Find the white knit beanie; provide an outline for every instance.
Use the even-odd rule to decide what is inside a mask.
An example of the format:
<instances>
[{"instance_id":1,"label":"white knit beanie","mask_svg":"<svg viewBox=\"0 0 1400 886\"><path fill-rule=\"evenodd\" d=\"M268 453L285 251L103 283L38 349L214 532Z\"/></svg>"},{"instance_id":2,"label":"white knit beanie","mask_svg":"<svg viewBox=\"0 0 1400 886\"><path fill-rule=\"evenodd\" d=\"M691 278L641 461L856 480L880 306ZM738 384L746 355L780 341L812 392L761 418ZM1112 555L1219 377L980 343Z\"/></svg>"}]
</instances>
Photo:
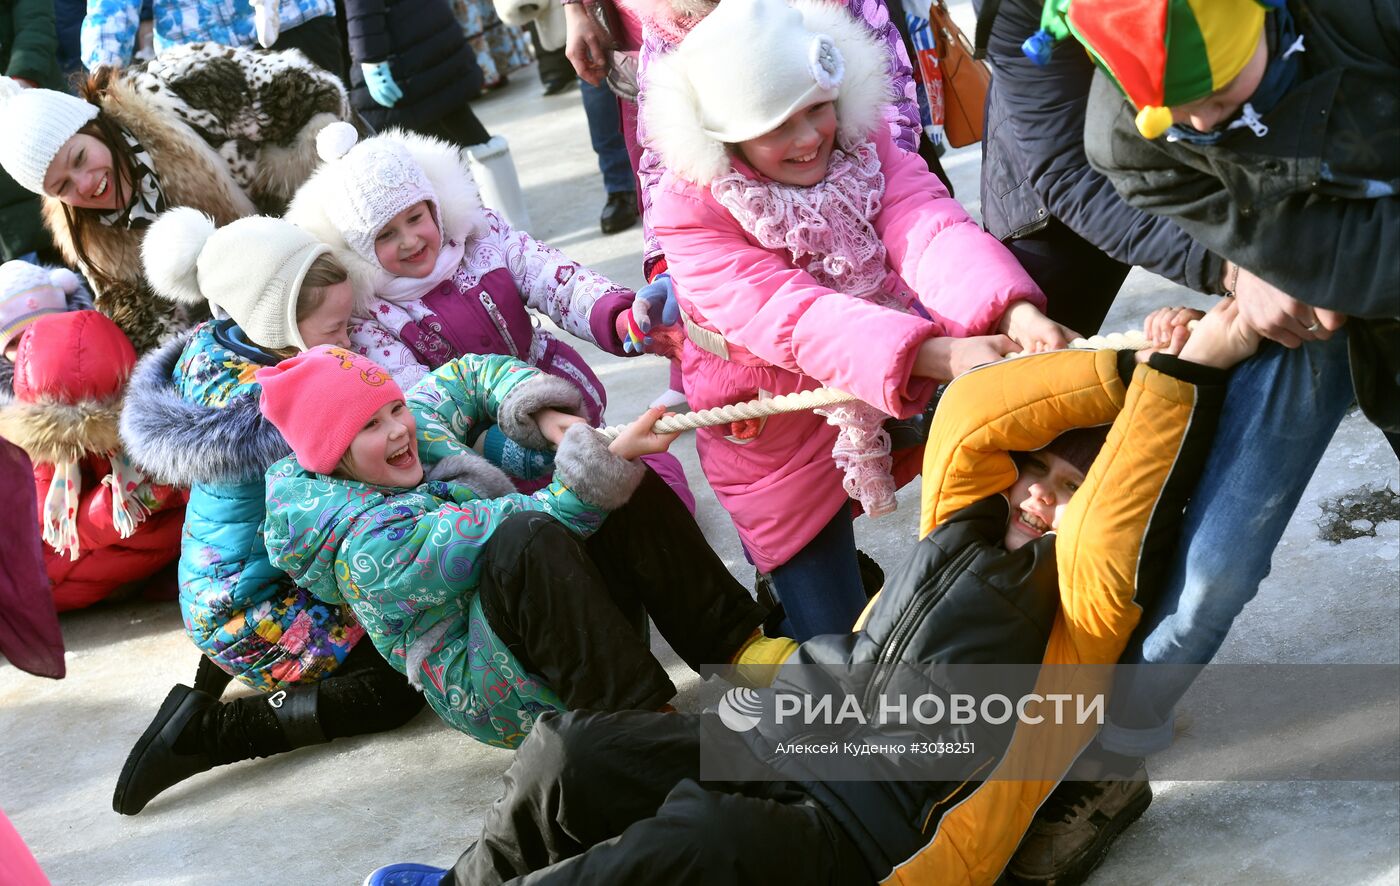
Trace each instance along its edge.
<instances>
[{"instance_id":1,"label":"white knit beanie","mask_svg":"<svg viewBox=\"0 0 1400 886\"><path fill-rule=\"evenodd\" d=\"M258 216L245 217L216 230L213 220L197 210L183 206L163 213L147 230L141 247L147 279L158 294L175 301L196 303L203 299L230 315L253 343L273 351L292 346L305 351L306 347L296 323L297 305L304 277L317 257L330 254L330 248L293 224L280 219Z\"/></svg>"},{"instance_id":2,"label":"white knit beanie","mask_svg":"<svg viewBox=\"0 0 1400 886\"><path fill-rule=\"evenodd\" d=\"M65 268L49 269L18 260L13 260L0 265L0 352L32 323L45 314L67 311L67 296L78 288L79 280L76 274Z\"/></svg>"},{"instance_id":3,"label":"white knit beanie","mask_svg":"<svg viewBox=\"0 0 1400 886\"><path fill-rule=\"evenodd\" d=\"M659 153L667 169L694 183L706 184L730 167L726 146L756 138L777 128L795 112L818 102L834 100L841 132L852 139L864 135L882 119L884 106L894 99L885 54L867 27L838 4L814 0L723 0L692 30L674 51L657 60L649 70L642 113L652 148Z\"/></svg>"},{"instance_id":4,"label":"white knit beanie","mask_svg":"<svg viewBox=\"0 0 1400 886\"><path fill-rule=\"evenodd\" d=\"M27 89L9 77L0 77L0 119L5 123L0 129L0 165L21 186L37 194L44 195L43 182L52 161L66 142L84 125L98 115L99 107L79 98L57 91L37 88Z\"/></svg>"},{"instance_id":5,"label":"white knit beanie","mask_svg":"<svg viewBox=\"0 0 1400 886\"><path fill-rule=\"evenodd\" d=\"M325 214L337 227L347 244L363 259L382 270L374 249L376 235L398 214L420 202L428 201L441 234L443 226L436 195L424 171L402 143L385 137L373 137L357 143L358 135L352 125L338 121L325 127L317 136L318 151L325 162L318 176L334 171L320 193L326 205L322 207Z\"/></svg>"}]
</instances>

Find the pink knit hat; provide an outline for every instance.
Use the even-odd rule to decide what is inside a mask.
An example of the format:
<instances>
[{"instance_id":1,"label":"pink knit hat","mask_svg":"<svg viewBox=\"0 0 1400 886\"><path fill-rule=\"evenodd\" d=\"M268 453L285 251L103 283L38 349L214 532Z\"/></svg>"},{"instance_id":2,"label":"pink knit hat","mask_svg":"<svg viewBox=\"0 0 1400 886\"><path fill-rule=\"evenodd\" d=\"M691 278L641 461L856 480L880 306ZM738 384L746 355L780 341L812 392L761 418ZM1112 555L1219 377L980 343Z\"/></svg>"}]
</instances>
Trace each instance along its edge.
<instances>
[{"instance_id":1,"label":"pink knit hat","mask_svg":"<svg viewBox=\"0 0 1400 886\"><path fill-rule=\"evenodd\" d=\"M283 435L303 468L321 474L331 474L349 448L354 438L376 411L386 404L405 399L402 390L387 372L369 359L340 347L321 345L272 366L258 370L254 376L261 386L260 411Z\"/></svg>"}]
</instances>

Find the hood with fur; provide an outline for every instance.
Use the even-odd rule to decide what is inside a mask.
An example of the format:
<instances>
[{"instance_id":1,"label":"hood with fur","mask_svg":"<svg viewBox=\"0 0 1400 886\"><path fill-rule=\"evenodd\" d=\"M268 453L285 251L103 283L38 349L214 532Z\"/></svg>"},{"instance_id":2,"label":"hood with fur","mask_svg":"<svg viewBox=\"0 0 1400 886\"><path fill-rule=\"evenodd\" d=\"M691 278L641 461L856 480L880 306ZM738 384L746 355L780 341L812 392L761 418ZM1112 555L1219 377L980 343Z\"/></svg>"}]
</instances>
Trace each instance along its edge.
<instances>
[{"instance_id":1,"label":"hood with fur","mask_svg":"<svg viewBox=\"0 0 1400 886\"><path fill-rule=\"evenodd\" d=\"M256 397L240 396L221 409L184 400L174 385L173 372L193 333L185 333L140 359L127 386L127 407L121 415L121 438L131 459L138 467L161 482L184 486L200 483L231 485L259 480L270 465L292 451L276 428L261 415Z\"/></svg>"},{"instance_id":2,"label":"hood with fur","mask_svg":"<svg viewBox=\"0 0 1400 886\"><path fill-rule=\"evenodd\" d=\"M705 186L731 169L731 159L726 145L706 132L696 94L687 77L684 41L676 50L651 64L644 87L646 100L641 107L645 131L666 169L694 184ZM840 5L824 0L796 0L789 5L801 13L805 30L830 37L844 59L844 73L835 102L840 135L850 142L859 142L884 123L884 107L898 99L888 72L884 52L869 28ZM759 52L758 47L746 46L745 52Z\"/></svg>"},{"instance_id":3,"label":"hood with fur","mask_svg":"<svg viewBox=\"0 0 1400 886\"><path fill-rule=\"evenodd\" d=\"M33 462L54 464L79 461L87 455L107 455L120 449L121 443L118 431L122 399L118 396L108 400L69 402L45 399L32 403L13 400L0 407L0 436L24 450Z\"/></svg>"},{"instance_id":4,"label":"hood with fur","mask_svg":"<svg viewBox=\"0 0 1400 886\"><path fill-rule=\"evenodd\" d=\"M441 140L397 129L390 129L374 137L396 141L403 145L425 174L435 194L441 217L439 221L445 238L464 243L489 229L478 190L462 152L455 146ZM296 194L285 217L329 246L333 255L349 272L357 300L361 305L372 294L381 270L358 254L350 245L326 210L333 203L326 198L327 189L342 187L342 178L334 167L337 161L327 161L317 170Z\"/></svg>"}]
</instances>

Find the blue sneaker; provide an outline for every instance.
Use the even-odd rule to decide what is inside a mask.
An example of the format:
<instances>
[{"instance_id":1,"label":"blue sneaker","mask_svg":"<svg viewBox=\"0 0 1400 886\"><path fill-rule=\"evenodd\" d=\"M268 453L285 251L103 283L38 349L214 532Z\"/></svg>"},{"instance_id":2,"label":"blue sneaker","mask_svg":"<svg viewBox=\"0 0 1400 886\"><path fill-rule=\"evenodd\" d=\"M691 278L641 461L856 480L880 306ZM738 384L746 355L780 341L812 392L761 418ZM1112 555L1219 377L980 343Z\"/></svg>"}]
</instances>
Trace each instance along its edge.
<instances>
[{"instance_id":1,"label":"blue sneaker","mask_svg":"<svg viewBox=\"0 0 1400 886\"><path fill-rule=\"evenodd\" d=\"M370 873L364 881L363 886L438 886L449 872L445 869L417 863L400 863L384 866Z\"/></svg>"}]
</instances>

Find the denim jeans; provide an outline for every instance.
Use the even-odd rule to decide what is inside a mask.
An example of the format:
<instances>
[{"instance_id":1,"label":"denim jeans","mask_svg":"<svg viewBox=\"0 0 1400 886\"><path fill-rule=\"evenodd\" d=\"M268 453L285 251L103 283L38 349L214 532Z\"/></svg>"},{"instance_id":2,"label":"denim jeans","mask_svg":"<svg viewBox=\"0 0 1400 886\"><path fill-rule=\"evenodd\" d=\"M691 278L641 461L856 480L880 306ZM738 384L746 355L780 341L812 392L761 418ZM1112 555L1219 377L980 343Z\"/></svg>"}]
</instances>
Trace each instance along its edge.
<instances>
[{"instance_id":1,"label":"denim jeans","mask_svg":"<svg viewBox=\"0 0 1400 886\"><path fill-rule=\"evenodd\" d=\"M1229 382L1216 439L1185 515L1181 538L1160 598L1150 604L1121 660L1122 664L1166 666L1121 668L1099 743L1105 750L1139 758L1167 748L1173 737L1173 709L1203 665L1211 662L1237 617L1269 573L1271 557L1308 483L1353 398L1345 329L1328 340L1292 350L1267 341L1256 356L1236 369Z\"/></svg>"},{"instance_id":2,"label":"denim jeans","mask_svg":"<svg viewBox=\"0 0 1400 886\"><path fill-rule=\"evenodd\" d=\"M782 634L801 642L822 634L848 634L867 603L861 578L850 510L844 503L831 521L803 548L785 563L773 569L771 574L774 592L783 605L785 616L780 628Z\"/></svg>"},{"instance_id":3,"label":"denim jeans","mask_svg":"<svg viewBox=\"0 0 1400 886\"><path fill-rule=\"evenodd\" d=\"M606 191L609 195L637 190L630 161L621 128L621 118L617 98L606 85L594 86L581 79L579 83L592 146L597 156Z\"/></svg>"}]
</instances>

